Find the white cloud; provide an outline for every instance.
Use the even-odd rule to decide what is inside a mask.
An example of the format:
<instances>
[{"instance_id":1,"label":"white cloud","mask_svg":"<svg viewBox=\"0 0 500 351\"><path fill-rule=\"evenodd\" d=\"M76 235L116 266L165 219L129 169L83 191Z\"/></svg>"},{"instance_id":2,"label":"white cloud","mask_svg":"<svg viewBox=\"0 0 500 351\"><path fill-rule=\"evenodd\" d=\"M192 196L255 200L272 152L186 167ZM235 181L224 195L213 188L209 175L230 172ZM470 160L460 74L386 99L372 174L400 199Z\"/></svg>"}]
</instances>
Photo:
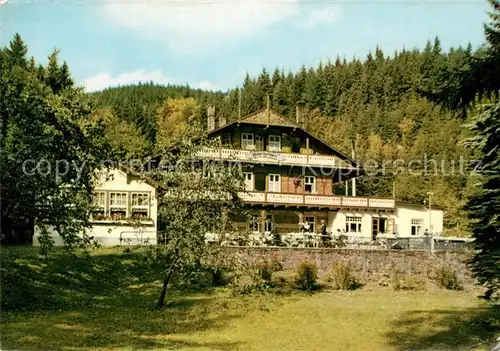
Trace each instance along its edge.
<instances>
[{"instance_id":1,"label":"white cloud","mask_svg":"<svg viewBox=\"0 0 500 351\"><path fill-rule=\"evenodd\" d=\"M206 50L213 50L214 47L241 39L260 32L276 23L288 18L299 14L299 0L235 0L231 2L224 0L199 1L185 0L179 0L171 2L159 0L144 0L140 2L128 3L107 0L103 6L103 13L107 19L116 25L133 29L142 37L160 41L168 45L173 50L185 52L198 52Z\"/></svg>"},{"instance_id":2,"label":"white cloud","mask_svg":"<svg viewBox=\"0 0 500 351\"><path fill-rule=\"evenodd\" d=\"M316 9L309 12L306 17L302 24L305 27L313 27L319 25L328 24L336 21L339 17L340 11L340 7L335 5L329 5Z\"/></svg>"},{"instance_id":3,"label":"white cloud","mask_svg":"<svg viewBox=\"0 0 500 351\"><path fill-rule=\"evenodd\" d=\"M115 86L133 84L141 82L147 83L151 81L158 84L173 84L172 80L163 74L161 70L147 71L141 69L131 72L125 72L115 77L114 77L108 73L100 73L85 80L84 82L85 90L89 92L96 91Z\"/></svg>"},{"instance_id":4,"label":"white cloud","mask_svg":"<svg viewBox=\"0 0 500 351\"><path fill-rule=\"evenodd\" d=\"M218 90L217 86L211 82L207 80L203 80L199 82L198 85L199 88L205 90L209 90L213 91Z\"/></svg>"},{"instance_id":5,"label":"white cloud","mask_svg":"<svg viewBox=\"0 0 500 351\"><path fill-rule=\"evenodd\" d=\"M83 84L87 92L92 92L102 90L109 87L114 87L122 85L136 84L140 82L145 83L153 82L154 83L163 85L172 84L187 84L175 81L163 74L161 70L147 71L143 69L139 69L131 72L123 72L117 76L113 76L108 73L99 73L85 80ZM191 85L197 88L214 91L219 89L217 85L207 80L200 80L197 84Z\"/></svg>"}]
</instances>

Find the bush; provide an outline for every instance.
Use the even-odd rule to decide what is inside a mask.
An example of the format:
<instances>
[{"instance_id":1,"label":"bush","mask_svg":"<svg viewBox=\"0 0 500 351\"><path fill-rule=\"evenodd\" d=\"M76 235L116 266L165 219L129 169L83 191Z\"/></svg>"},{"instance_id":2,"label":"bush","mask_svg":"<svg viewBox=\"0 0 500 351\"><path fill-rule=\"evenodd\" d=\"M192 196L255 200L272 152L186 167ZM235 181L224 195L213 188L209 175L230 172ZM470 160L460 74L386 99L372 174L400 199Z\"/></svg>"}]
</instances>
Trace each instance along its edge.
<instances>
[{"instance_id":1,"label":"bush","mask_svg":"<svg viewBox=\"0 0 500 351\"><path fill-rule=\"evenodd\" d=\"M425 286L424 281L422 280L417 277L411 276L405 276L400 274L396 272L392 277L392 286L394 290L424 290Z\"/></svg>"},{"instance_id":2,"label":"bush","mask_svg":"<svg viewBox=\"0 0 500 351\"><path fill-rule=\"evenodd\" d=\"M271 260L263 260L257 263L256 268L257 266L257 279L260 280L269 285L271 284L272 278L273 273L280 271L283 269L281 262L277 259L279 258L275 254Z\"/></svg>"},{"instance_id":3,"label":"bush","mask_svg":"<svg viewBox=\"0 0 500 351\"><path fill-rule=\"evenodd\" d=\"M317 273L317 269L316 262L312 261L302 261L297 268L296 277L296 284L300 289L305 290L311 291L316 289L316 281L318 277Z\"/></svg>"},{"instance_id":4,"label":"bush","mask_svg":"<svg viewBox=\"0 0 500 351\"><path fill-rule=\"evenodd\" d=\"M439 286L446 289L451 290L462 290L462 287L455 270L448 266L443 266L436 270L434 278Z\"/></svg>"},{"instance_id":5,"label":"bush","mask_svg":"<svg viewBox=\"0 0 500 351\"><path fill-rule=\"evenodd\" d=\"M231 283L232 281L228 271L220 268L214 268L212 269L211 270L212 286L217 287L225 286Z\"/></svg>"},{"instance_id":6,"label":"bush","mask_svg":"<svg viewBox=\"0 0 500 351\"><path fill-rule=\"evenodd\" d=\"M330 275L328 278L328 281L332 281L334 289L345 290L352 290L356 289L361 286L356 276L353 272L352 266L343 262L338 262L333 264Z\"/></svg>"}]
</instances>

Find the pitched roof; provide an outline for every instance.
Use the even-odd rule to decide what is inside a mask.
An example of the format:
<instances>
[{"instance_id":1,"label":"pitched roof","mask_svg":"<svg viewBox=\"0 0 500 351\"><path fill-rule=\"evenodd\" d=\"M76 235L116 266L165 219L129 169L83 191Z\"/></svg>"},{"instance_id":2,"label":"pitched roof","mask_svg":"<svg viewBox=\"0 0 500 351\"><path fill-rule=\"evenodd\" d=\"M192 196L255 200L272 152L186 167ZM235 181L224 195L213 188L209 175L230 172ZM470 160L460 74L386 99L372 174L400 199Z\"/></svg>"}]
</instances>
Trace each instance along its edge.
<instances>
[{"instance_id":1,"label":"pitched roof","mask_svg":"<svg viewBox=\"0 0 500 351\"><path fill-rule=\"evenodd\" d=\"M336 155L342 159L357 167L358 166L357 162L337 149L333 147L321 139L299 125L293 122L271 109L268 110L264 108L247 116L240 120L236 120L221 127L215 129L209 132L209 135L222 130L230 126L241 123L261 125L277 126L293 128L301 130L313 139L322 144L329 149Z\"/></svg>"},{"instance_id":2,"label":"pitched roof","mask_svg":"<svg viewBox=\"0 0 500 351\"><path fill-rule=\"evenodd\" d=\"M294 127L299 127L294 123L293 123L277 113L272 110L263 109L263 110L258 111L249 115L243 119L239 121L244 123L264 125Z\"/></svg>"}]
</instances>

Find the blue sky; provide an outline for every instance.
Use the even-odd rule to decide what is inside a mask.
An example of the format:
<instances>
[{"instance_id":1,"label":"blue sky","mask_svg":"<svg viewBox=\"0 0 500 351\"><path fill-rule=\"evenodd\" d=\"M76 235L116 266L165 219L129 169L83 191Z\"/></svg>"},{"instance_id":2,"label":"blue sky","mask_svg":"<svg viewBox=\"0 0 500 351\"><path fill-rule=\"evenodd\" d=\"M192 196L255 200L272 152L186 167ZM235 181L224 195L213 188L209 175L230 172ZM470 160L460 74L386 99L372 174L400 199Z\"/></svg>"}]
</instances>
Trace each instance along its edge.
<instances>
[{"instance_id":1,"label":"blue sky","mask_svg":"<svg viewBox=\"0 0 500 351\"><path fill-rule=\"evenodd\" d=\"M255 76L264 67L272 71L276 66L295 71L303 64L315 65L330 58L364 56L378 44L387 55L403 48L423 48L427 40L439 36L444 49L472 43L475 48L484 42L482 25L487 19L488 4L486 0L452 1L382 1L346 2L279 0L269 1L249 0L231 1L135 0L122 1L110 0L36 1L8 0L0 8L0 38L2 45L6 45L14 33L19 32L28 45L30 54L39 61L46 62L46 56L55 48L61 49L60 57L67 61L76 81L90 91L121 84L152 80L159 83L188 84L193 87L224 90L242 83L246 71Z\"/></svg>"}]
</instances>

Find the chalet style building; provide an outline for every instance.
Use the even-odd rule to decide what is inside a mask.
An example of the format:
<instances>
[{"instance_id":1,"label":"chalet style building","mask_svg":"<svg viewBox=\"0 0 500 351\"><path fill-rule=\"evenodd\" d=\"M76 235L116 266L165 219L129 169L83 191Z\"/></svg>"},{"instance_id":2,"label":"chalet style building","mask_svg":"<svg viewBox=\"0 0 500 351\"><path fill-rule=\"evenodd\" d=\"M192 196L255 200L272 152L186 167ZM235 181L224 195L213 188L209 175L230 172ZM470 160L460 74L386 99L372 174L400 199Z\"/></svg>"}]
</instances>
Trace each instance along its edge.
<instances>
[{"instance_id":1,"label":"chalet style building","mask_svg":"<svg viewBox=\"0 0 500 351\"><path fill-rule=\"evenodd\" d=\"M300 231L306 222L308 231L318 232L323 220L327 227L327 231L333 234L341 233L373 239L380 234L397 234L401 236L423 236L425 232L441 233L444 213L441 208L435 207L429 210L422 205L413 205L398 203L392 198L356 196L355 178L363 174L356 161L323 141L305 129L303 107L299 104L296 108L296 121L292 122L269 108L263 109L231 123L226 123L225 118L217 118L214 107L208 108L208 137L219 140L219 148L207 148L202 151L200 156L210 159L242 162L246 191L241 193L240 197L253 214L251 219L240 218L236 221L240 229L258 233L268 233L273 231L282 234Z\"/></svg>"}]
</instances>

